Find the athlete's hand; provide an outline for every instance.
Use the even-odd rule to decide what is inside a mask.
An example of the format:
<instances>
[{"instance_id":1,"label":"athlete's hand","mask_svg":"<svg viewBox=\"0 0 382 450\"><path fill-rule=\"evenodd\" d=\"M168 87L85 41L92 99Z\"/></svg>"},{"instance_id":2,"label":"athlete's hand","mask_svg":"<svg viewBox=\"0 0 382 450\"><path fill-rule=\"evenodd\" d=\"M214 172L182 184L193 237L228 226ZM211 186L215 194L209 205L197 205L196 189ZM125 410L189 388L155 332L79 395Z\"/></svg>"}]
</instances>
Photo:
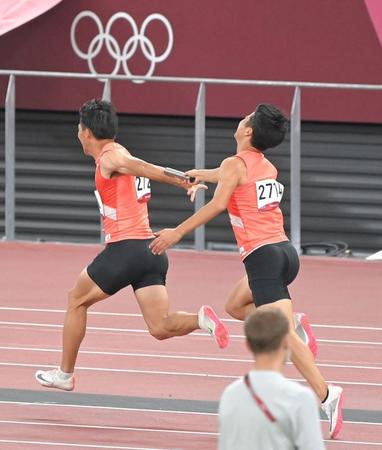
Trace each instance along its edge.
<instances>
[{"instance_id":1,"label":"athlete's hand","mask_svg":"<svg viewBox=\"0 0 382 450\"><path fill-rule=\"evenodd\" d=\"M182 236L180 232L179 232L174 228L167 228L153 234L157 237L151 242L149 247L154 255L160 255L167 249L181 240Z\"/></svg>"},{"instance_id":2,"label":"athlete's hand","mask_svg":"<svg viewBox=\"0 0 382 450\"><path fill-rule=\"evenodd\" d=\"M190 202L194 202L197 191L201 189L206 190L209 188L206 185L202 184L197 184L192 186L187 190L187 194L190 198Z\"/></svg>"},{"instance_id":3,"label":"athlete's hand","mask_svg":"<svg viewBox=\"0 0 382 450\"><path fill-rule=\"evenodd\" d=\"M185 174L189 177L193 179L193 184L198 184L204 182L212 183L217 184L219 180L220 176L220 167L213 169L193 169L185 172Z\"/></svg>"},{"instance_id":4,"label":"athlete's hand","mask_svg":"<svg viewBox=\"0 0 382 450\"><path fill-rule=\"evenodd\" d=\"M193 170L186 171L185 173L188 177L193 178L194 178L193 184L198 184L204 181L206 181L201 178L202 172L201 174L201 170L195 169L191 169Z\"/></svg>"}]
</instances>

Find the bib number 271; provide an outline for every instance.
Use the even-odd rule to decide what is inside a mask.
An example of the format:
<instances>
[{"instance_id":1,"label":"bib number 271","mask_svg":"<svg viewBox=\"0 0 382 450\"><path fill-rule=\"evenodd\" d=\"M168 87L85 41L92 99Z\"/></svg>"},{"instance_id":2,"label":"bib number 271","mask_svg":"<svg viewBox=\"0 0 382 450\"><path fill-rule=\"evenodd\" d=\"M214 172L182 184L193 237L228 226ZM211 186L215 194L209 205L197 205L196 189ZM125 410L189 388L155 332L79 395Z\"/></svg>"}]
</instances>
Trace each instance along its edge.
<instances>
[{"instance_id":1,"label":"bib number 271","mask_svg":"<svg viewBox=\"0 0 382 450\"><path fill-rule=\"evenodd\" d=\"M148 178L142 177L138 177L138 175L135 179L135 183L137 198L138 202L147 202L150 200L151 196L151 190L150 181Z\"/></svg>"},{"instance_id":2,"label":"bib number 271","mask_svg":"<svg viewBox=\"0 0 382 450\"><path fill-rule=\"evenodd\" d=\"M278 207L281 201L283 195L284 187L283 185L274 179L267 179L256 182L257 202L258 210L263 211L267 211Z\"/></svg>"}]
</instances>

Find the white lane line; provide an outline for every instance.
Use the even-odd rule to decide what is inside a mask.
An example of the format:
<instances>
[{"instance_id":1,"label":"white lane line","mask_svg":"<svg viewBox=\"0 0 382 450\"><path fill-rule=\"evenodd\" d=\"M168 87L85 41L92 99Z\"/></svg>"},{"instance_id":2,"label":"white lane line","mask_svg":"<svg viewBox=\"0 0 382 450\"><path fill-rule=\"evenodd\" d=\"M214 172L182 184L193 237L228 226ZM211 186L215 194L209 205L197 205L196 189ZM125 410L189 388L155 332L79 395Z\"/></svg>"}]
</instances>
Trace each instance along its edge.
<instances>
[{"instance_id":1,"label":"white lane line","mask_svg":"<svg viewBox=\"0 0 382 450\"><path fill-rule=\"evenodd\" d=\"M99 327L87 326L87 331L98 331L115 332L138 333L150 335L147 329L120 328L106 327ZM33 323L29 322L18 322L0 321L0 325L13 326L26 327L30 326L31 327L54 328L58 328L62 329L64 325L60 324ZM192 335L210 337L209 333L203 333L193 332ZM234 336L236 335L229 335L232 337L244 338L245 337L240 335Z\"/></svg>"},{"instance_id":2,"label":"white lane line","mask_svg":"<svg viewBox=\"0 0 382 450\"><path fill-rule=\"evenodd\" d=\"M64 423L44 422L37 422L5 420L0 420L0 424L24 425L37 426L45 426L52 427L50 426L69 428L99 429L106 430L132 431L164 433L199 435L216 436L219 434L215 432L196 431L164 429L148 428L126 427L115 426L99 425L73 424Z\"/></svg>"},{"instance_id":3,"label":"white lane line","mask_svg":"<svg viewBox=\"0 0 382 450\"><path fill-rule=\"evenodd\" d=\"M63 324L54 324L38 323L24 322L4 321L0 321L0 325L10 326L27 327L59 328L63 328ZM359 345L376 346L382 346L382 342L366 341L340 340L320 339L316 341L321 343L340 344ZM88 326L86 330L95 331L120 332L124 332L149 334L147 330L140 329L122 328L98 327ZM210 337L208 333L193 332L192 335L197 336ZM230 334L230 337L233 338L244 339L244 335L238 335Z\"/></svg>"},{"instance_id":4,"label":"white lane line","mask_svg":"<svg viewBox=\"0 0 382 450\"><path fill-rule=\"evenodd\" d=\"M102 445L90 444L70 443L60 442L38 441L14 440L10 440L0 439L0 444L4 443L7 444L19 444L38 445L47 446L45 445L54 446L68 447L89 448L111 449L118 450L167 450L160 448L136 447L116 446Z\"/></svg>"},{"instance_id":5,"label":"white lane line","mask_svg":"<svg viewBox=\"0 0 382 450\"><path fill-rule=\"evenodd\" d=\"M371 331L382 331L382 327L359 326L345 325L339 325L319 324L311 324L312 327L319 328L340 329L360 330Z\"/></svg>"},{"instance_id":6,"label":"white lane line","mask_svg":"<svg viewBox=\"0 0 382 450\"><path fill-rule=\"evenodd\" d=\"M348 441L342 440L333 439L329 440L324 440L325 443L336 444L356 445L375 446L382 446L382 442L374 442L354 441Z\"/></svg>"},{"instance_id":7,"label":"white lane line","mask_svg":"<svg viewBox=\"0 0 382 450\"><path fill-rule=\"evenodd\" d=\"M0 307L0 310L16 311L31 312L64 313L66 312L66 310L60 309L50 309L34 308L12 307ZM142 318L142 314L136 313L120 313L91 311L88 311L88 314L93 315L117 316L134 317Z\"/></svg>"},{"instance_id":8,"label":"white lane line","mask_svg":"<svg viewBox=\"0 0 382 450\"><path fill-rule=\"evenodd\" d=\"M346 344L357 345L381 346L382 342L366 341L362 341L354 340L356 341L350 340L342 340L324 339L317 339L317 342L324 343Z\"/></svg>"},{"instance_id":9,"label":"white lane line","mask_svg":"<svg viewBox=\"0 0 382 450\"><path fill-rule=\"evenodd\" d=\"M184 372L160 371L154 370L121 369L111 368L89 367L79 366L75 368L77 370L101 372L126 373L156 375L175 376L179 376L215 379L237 379L243 376L241 374L231 375L227 375L206 373ZM327 380L328 383L331 383L343 385L365 386L372 387L382 387L382 383L348 381L338 380ZM9 362L10 363L0 362L0 366L11 367L29 367L37 369L40 368L47 368L51 369L53 365L41 364L15 363ZM303 379L287 378L291 380L306 383L306 380Z\"/></svg>"},{"instance_id":10,"label":"white lane line","mask_svg":"<svg viewBox=\"0 0 382 450\"><path fill-rule=\"evenodd\" d=\"M54 407L80 408L100 410L108 410L136 412L150 413L181 414L208 416L217 417L218 413L211 413L187 411L169 410L157 409L159 410L150 409L146 409L114 407L73 404L65 404L42 402L30 402L8 401L0 401L0 404L15 405L21 406ZM382 426L382 423L376 422L342 421L344 424L351 425ZM320 418L320 423L327 423L328 421ZM78 426L71 424L65 424L65 426ZM9 422L5 420L1 420L0 422ZM202 433L213 434L209 432L204 432ZM37 422L37 424L41 424L41 422ZM146 427L143 431L147 431ZM30 424L30 421L25 423ZM51 423L47 423L48 426ZM172 429L167 431L173 431ZM332 440L327 442L333 442Z\"/></svg>"},{"instance_id":11,"label":"white lane line","mask_svg":"<svg viewBox=\"0 0 382 450\"><path fill-rule=\"evenodd\" d=\"M311 324L312 327L320 328L343 329L357 330L374 331L382 331L382 327L359 326L345 325L321 324ZM66 311L62 309L51 309L33 308L11 307L0 307L0 310L16 311L35 312L60 313L64 314ZM130 313L108 312L88 311L88 314L92 315L109 316L118 316L127 317L142 318L142 314L138 313ZM223 318L222 321L227 322L242 324L243 322L236 319L230 318Z\"/></svg>"},{"instance_id":12,"label":"white lane line","mask_svg":"<svg viewBox=\"0 0 382 450\"><path fill-rule=\"evenodd\" d=\"M229 362L234 362L253 363L253 359L228 358L208 357L199 356L158 354L141 353L121 352L96 351L86 350L80 350L79 353L82 354L94 355L111 356L136 357L148 358L169 359L192 360L200 361L201 360L206 361ZM49 348L20 347L16 347L0 346L0 350L25 351L38 352L61 353L62 350L59 348L55 349Z\"/></svg>"},{"instance_id":13,"label":"white lane line","mask_svg":"<svg viewBox=\"0 0 382 450\"><path fill-rule=\"evenodd\" d=\"M6 440L0 439L0 444L18 444L39 445L44 446L48 445L53 446L70 447L85 448L89 448L123 450L167 450L165 449L153 448L141 447L109 446L90 444L67 443L59 442L51 442L35 441L13 440ZM373 446L382 446L382 442L376 442L349 441L329 440L324 440L324 442L334 444L358 445ZM177 450L176 448L171 450Z\"/></svg>"},{"instance_id":14,"label":"white lane line","mask_svg":"<svg viewBox=\"0 0 382 450\"><path fill-rule=\"evenodd\" d=\"M148 409L138 408L122 407L100 406L73 404L61 404L49 402L28 402L10 401L6 401L0 400L0 404L15 405L49 407L60 407L75 408L94 409L118 411L128 411L136 413L137 412L160 414L171 414L190 415L213 416L217 416L217 413L196 412L190 411L167 410L161 409Z\"/></svg>"},{"instance_id":15,"label":"white lane line","mask_svg":"<svg viewBox=\"0 0 382 450\"><path fill-rule=\"evenodd\" d=\"M226 375L205 373L185 372L160 371L154 370L121 369L110 368L90 367L78 366L75 371L81 370L88 371L105 372L128 373L141 374L173 376L200 377L210 378L225 379L236 379L240 377L240 375ZM8 363L0 362L0 366L15 367L30 367L38 369L39 368L52 368L52 365L40 364L16 363Z\"/></svg>"},{"instance_id":16,"label":"white lane line","mask_svg":"<svg viewBox=\"0 0 382 450\"><path fill-rule=\"evenodd\" d=\"M44 426L49 427L76 428L85 429L108 430L128 431L147 432L191 435L202 436L211 436L215 437L220 436L218 432L195 431L183 430L162 429L148 428L124 427L112 426L90 425L71 424L63 423L39 422L17 421L0 420L0 424L15 425L37 426L40 427ZM344 443L349 444L356 444L375 445L381 443L367 442L368 443L357 441L347 441L337 440L333 441L340 444ZM324 442L334 442L331 440L324 440Z\"/></svg>"},{"instance_id":17,"label":"white lane line","mask_svg":"<svg viewBox=\"0 0 382 450\"><path fill-rule=\"evenodd\" d=\"M156 354L141 353L121 352L96 351L86 350L79 350L80 354L104 356L118 356L138 358L169 359L184 360L207 361L224 362L247 363L253 363L253 359L229 358L207 357L199 356ZM364 370L382 370L382 366L374 366L352 365L341 364L317 363L315 364L320 367L353 369ZM61 348L54 349L50 348L20 347L4 346L0 346L0 350L38 352L57 353L61 353ZM293 366L293 363L288 362L285 364Z\"/></svg>"},{"instance_id":18,"label":"white lane line","mask_svg":"<svg viewBox=\"0 0 382 450\"><path fill-rule=\"evenodd\" d=\"M359 425L363 425L378 426L382 426L382 422L368 422L350 421L343 421L344 424ZM329 422L326 420L319 420L322 422ZM375 412L380 412L378 411L377 411ZM330 440L329 442L331 442Z\"/></svg>"},{"instance_id":19,"label":"white lane line","mask_svg":"<svg viewBox=\"0 0 382 450\"><path fill-rule=\"evenodd\" d=\"M0 321L0 325L24 326L29 327L27 326L34 327L58 328L63 328L63 324L52 324L40 323L22 322L18 322ZM99 327L95 327L87 326L87 330L105 331L120 332L124 332L143 333L148 334L147 330L140 329L122 328Z\"/></svg>"}]
</instances>

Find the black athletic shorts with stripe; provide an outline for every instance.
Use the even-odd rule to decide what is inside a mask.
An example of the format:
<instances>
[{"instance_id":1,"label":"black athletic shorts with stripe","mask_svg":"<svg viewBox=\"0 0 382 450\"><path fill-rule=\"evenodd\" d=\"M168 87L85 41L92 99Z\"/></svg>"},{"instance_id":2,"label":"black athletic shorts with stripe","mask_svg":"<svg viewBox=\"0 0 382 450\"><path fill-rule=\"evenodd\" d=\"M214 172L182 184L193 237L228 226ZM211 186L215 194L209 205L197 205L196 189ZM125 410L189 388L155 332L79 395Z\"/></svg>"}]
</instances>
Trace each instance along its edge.
<instances>
[{"instance_id":1,"label":"black athletic shorts with stripe","mask_svg":"<svg viewBox=\"0 0 382 450\"><path fill-rule=\"evenodd\" d=\"M90 278L107 294L112 295L125 287L131 285L134 290L153 285L165 285L168 266L168 259L166 254L158 255L154 255L149 248L152 239L128 239L107 244L103 251L101 251L87 268L87 272Z\"/></svg>"},{"instance_id":2,"label":"black athletic shorts with stripe","mask_svg":"<svg viewBox=\"0 0 382 450\"><path fill-rule=\"evenodd\" d=\"M246 270L250 287L253 295L254 301L256 307L266 304L272 303L278 300L291 298L288 290L288 286L297 276L299 269L299 257L293 245L289 241L272 244L267 244L258 248L243 260Z\"/></svg>"}]
</instances>

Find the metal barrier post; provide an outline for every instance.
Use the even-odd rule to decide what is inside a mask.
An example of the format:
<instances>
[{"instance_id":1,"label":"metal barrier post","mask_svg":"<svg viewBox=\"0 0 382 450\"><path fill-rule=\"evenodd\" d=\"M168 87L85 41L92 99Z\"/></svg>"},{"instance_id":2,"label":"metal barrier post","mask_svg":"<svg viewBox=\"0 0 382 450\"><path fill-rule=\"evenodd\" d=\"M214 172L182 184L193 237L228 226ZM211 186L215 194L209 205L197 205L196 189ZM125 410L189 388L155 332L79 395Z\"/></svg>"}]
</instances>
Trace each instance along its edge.
<instances>
[{"instance_id":1,"label":"metal barrier post","mask_svg":"<svg viewBox=\"0 0 382 450\"><path fill-rule=\"evenodd\" d=\"M11 75L9 79L5 103L5 240L15 240L15 76Z\"/></svg>"},{"instance_id":2,"label":"metal barrier post","mask_svg":"<svg viewBox=\"0 0 382 450\"><path fill-rule=\"evenodd\" d=\"M105 81L104 79L104 86L102 96L102 100L111 102L111 81L110 79L106 79ZM102 245L105 241L105 237L103 227L103 218L101 214L100 216L100 242Z\"/></svg>"},{"instance_id":3,"label":"metal barrier post","mask_svg":"<svg viewBox=\"0 0 382 450\"><path fill-rule=\"evenodd\" d=\"M201 82L199 89L195 113L195 168L200 169L205 169L205 84ZM200 251L205 250L205 225L202 225L195 230L195 250ZM205 205L205 190L200 190L197 194L195 200L195 212Z\"/></svg>"},{"instance_id":4,"label":"metal barrier post","mask_svg":"<svg viewBox=\"0 0 382 450\"><path fill-rule=\"evenodd\" d=\"M109 79L105 80L104 85L102 97L102 100L109 101L110 103L111 99L111 81L112 80Z\"/></svg>"},{"instance_id":5,"label":"metal barrier post","mask_svg":"<svg viewBox=\"0 0 382 450\"><path fill-rule=\"evenodd\" d=\"M291 136L290 149L291 153L290 166L290 226L291 242L299 254L301 253L301 92L299 87L296 87L294 94L291 112Z\"/></svg>"}]
</instances>

